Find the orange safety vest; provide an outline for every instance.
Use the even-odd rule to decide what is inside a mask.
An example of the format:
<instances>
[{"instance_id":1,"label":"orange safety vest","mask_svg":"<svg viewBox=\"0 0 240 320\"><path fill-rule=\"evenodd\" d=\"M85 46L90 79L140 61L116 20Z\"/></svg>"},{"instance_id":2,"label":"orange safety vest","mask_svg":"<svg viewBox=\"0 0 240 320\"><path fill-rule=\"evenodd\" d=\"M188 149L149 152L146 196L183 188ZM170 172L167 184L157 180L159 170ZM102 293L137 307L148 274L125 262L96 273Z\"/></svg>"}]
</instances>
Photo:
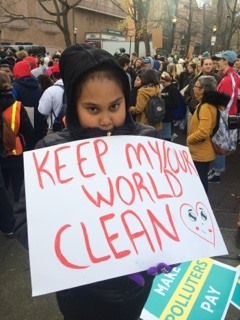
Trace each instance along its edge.
<instances>
[{"instance_id":1,"label":"orange safety vest","mask_svg":"<svg viewBox=\"0 0 240 320\"><path fill-rule=\"evenodd\" d=\"M23 147L21 141L21 140L18 134L20 126L20 120L21 102L19 101L15 101L15 103L3 111L3 114L7 122L10 126L14 133L16 142L16 146L14 150L12 150L8 151L8 154L11 155L21 155L23 152Z\"/></svg>"}]
</instances>

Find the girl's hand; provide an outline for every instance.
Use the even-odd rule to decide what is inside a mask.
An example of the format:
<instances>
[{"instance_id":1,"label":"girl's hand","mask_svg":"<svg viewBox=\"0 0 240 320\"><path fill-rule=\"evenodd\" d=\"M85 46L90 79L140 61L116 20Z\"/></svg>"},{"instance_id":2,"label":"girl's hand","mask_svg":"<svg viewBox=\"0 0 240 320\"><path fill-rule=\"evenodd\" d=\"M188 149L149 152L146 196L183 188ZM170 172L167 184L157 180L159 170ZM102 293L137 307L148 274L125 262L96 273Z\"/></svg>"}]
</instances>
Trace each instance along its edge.
<instances>
[{"instance_id":1,"label":"girl's hand","mask_svg":"<svg viewBox=\"0 0 240 320\"><path fill-rule=\"evenodd\" d=\"M148 274L152 276L154 276L163 273L170 273L173 269L174 268L180 265L180 263L169 265L168 265L164 263L160 263L155 267L150 267L147 271ZM127 276L132 280L134 281L141 286L144 286L145 282L144 277L140 274L142 273L135 273Z\"/></svg>"}]
</instances>

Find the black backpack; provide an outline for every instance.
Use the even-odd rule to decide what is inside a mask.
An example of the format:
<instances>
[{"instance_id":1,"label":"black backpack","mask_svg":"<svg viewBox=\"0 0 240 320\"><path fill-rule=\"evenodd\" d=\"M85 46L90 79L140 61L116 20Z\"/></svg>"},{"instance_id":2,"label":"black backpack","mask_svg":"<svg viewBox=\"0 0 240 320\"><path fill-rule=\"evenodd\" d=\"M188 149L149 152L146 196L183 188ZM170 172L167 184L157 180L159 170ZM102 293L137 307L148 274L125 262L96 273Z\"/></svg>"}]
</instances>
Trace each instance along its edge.
<instances>
[{"instance_id":1,"label":"black backpack","mask_svg":"<svg viewBox=\"0 0 240 320\"><path fill-rule=\"evenodd\" d=\"M162 121L164 121L163 120L165 116L165 102L160 96L156 95L151 97L150 98L148 104L146 108L146 116L150 125L154 125Z\"/></svg>"},{"instance_id":2,"label":"black backpack","mask_svg":"<svg viewBox=\"0 0 240 320\"><path fill-rule=\"evenodd\" d=\"M67 105L66 95L64 90L63 91L62 102L62 106L58 114L56 115L52 109L52 111L53 117L54 115L54 120L52 124L52 130L53 132L60 131L65 128L64 121L63 123L63 118L64 118ZM59 84L56 84L56 86L59 86L63 88L64 89L64 86Z\"/></svg>"}]
</instances>

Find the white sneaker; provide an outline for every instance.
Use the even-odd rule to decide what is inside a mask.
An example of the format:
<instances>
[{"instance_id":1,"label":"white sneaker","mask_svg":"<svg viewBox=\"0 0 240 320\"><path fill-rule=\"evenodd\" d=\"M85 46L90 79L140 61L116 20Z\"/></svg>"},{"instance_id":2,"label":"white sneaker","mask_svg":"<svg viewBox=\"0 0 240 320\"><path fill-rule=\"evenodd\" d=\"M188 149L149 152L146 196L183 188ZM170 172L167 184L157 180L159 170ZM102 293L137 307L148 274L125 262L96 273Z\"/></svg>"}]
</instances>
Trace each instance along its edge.
<instances>
[{"instance_id":1,"label":"white sneaker","mask_svg":"<svg viewBox=\"0 0 240 320\"><path fill-rule=\"evenodd\" d=\"M173 133L171 137L171 140L172 142L179 136L175 133Z\"/></svg>"},{"instance_id":2,"label":"white sneaker","mask_svg":"<svg viewBox=\"0 0 240 320\"><path fill-rule=\"evenodd\" d=\"M174 120L173 125L175 127L179 126L181 122L181 120Z\"/></svg>"},{"instance_id":3,"label":"white sneaker","mask_svg":"<svg viewBox=\"0 0 240 320\"><path fill-rule=\"evenodd\" d=\"M185 128L185 122L186 121L182 120L179 126L180 130L184 130Z\"/></svg>"},{"instance_id":4,"label":"white sneaker","mask_svg":"<svg viewBox=\"0 0 240 320\"><path fill-rule=\"evenodd\" d=\"M208 179L211 179L215 174L215 170L214 169L210 169L208 173Z\"/></svg>"},{"instance_id":5,"label":"white sneaker","mask_svg":"<svg viewBox=\"0 0 240 320\"><path fill-rule=\"evenodd\" d=\"M213 174L210 178L208 175L208 183L220 184L220 182L221 184L220 175Z\"/></svg>"}]
</instances>

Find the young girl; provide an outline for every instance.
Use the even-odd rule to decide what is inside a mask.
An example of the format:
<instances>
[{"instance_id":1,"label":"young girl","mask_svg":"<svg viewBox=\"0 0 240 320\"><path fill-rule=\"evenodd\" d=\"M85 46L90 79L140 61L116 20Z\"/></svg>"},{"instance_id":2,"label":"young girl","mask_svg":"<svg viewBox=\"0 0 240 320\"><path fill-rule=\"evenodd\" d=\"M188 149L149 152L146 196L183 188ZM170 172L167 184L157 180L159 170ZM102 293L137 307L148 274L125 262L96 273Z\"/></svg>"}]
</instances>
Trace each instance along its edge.
<instances>
[{"instance_id":1,"label":"young girl","mask_svg":"<svg viewBox=\"0 0 240 320\"><path fill-rule=\"evenodd\" d=\"M135 123L127 109L130 90L128 79L124 70L119 66L114 58L107 52L91 46L83 45L73 45L65 50L61 56L60 67L68 103L66 114L66 124L67 128L60 132L49 135L39 142L37 146L39 148L80 139L92 138L101 136L120 135L145 135L155 137L156 133L153 127ZM138 320L151 289L153 277L146 272L138 274L146 283L142 286L132 280L134 276L124 276L57 292L57 298L60 310L64 316L64 320Z\"/></svg>"}]
</instances>

